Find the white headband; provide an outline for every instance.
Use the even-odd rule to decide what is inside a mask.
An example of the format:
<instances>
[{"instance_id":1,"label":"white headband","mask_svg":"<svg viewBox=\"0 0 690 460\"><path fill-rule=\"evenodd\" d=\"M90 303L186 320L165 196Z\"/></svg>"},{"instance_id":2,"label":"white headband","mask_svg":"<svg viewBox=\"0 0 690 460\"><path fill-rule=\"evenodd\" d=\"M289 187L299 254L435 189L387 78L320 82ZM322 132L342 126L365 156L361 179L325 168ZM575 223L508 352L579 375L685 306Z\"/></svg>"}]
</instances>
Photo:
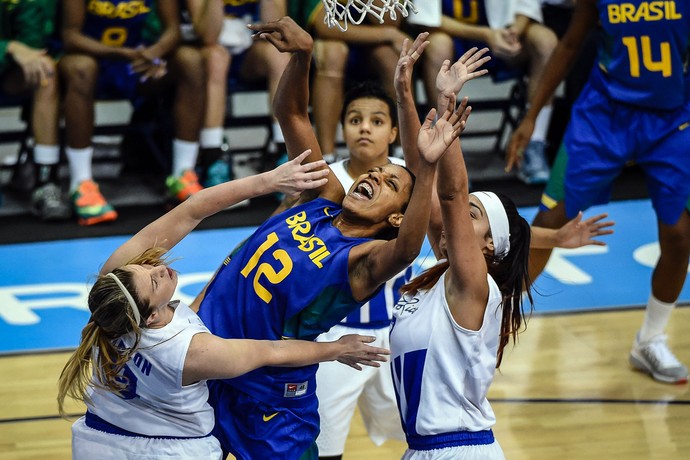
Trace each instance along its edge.
<instances>
[{"instance_id":1,"label":"white headband","mask_svg":"<svg viewBox=\"0 0 690 460\"><path fill-rule=\"evenodd\" d=\"M508 218L503 205L499 198L494 192L472 192L471 195L475 196L482 204L488 217L492 237L494 246L494 256L498 259L502 259L508 255L510 248L510 240L509 225Z\"/></svg>"},{"instance_id":2,"label":"white headband","mask_svg":"<svg viewBox=\"0 0 690 460\"><path fill-rule=\"evenodd\" d=\"M113 279L120 288L122 292L125 296L128 301L133 313L137 325L139 325L141 321L140 313L136 304L133 298L129 292L124 285L114 273L110 272L105 275Z\"/></svg>"}]
</instances>

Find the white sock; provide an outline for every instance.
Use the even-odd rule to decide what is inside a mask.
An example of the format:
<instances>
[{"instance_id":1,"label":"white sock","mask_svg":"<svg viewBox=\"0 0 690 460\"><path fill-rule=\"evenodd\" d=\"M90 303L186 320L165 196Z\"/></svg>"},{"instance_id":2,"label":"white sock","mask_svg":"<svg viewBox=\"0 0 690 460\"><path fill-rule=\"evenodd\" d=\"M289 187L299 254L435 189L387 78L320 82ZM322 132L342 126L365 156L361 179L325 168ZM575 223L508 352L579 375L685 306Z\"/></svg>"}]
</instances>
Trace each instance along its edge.
<instances>
[{"instance_id":1,"label":"white sock","mask_svg":"<svg viewBox=\"0 0 690 460\"><path fill-rule=\"evenodd\" d=\"M551 118L553 107L550 105L543 107L540 111L535 121L535 125L533 133L530 140L535 141L545 142L547 135Z\"/></svg>"},{"instance_id":2,"label":"white sock","mask_svg":"<svg viewBox=\"0 0 690 460\"><path fill-rule=\"evenodd\" d=\"M184 171L195 168L198 152L199 144L195 142L184 141L179 139L173 139L173 163L172 172L173 176L178 177L182 175Z\"/></svg>"},{"instance_id":3,"label":"white sock","mask_svg":"<svg viewBox=\"0 0 690 460\"><path fill-rule=\"evenodd\" d=\"M202 148L217 148L221 147L223 139L223 127L214 127L212 128L203 128L200 133L200 141L199 143Z\"/></svg>"},{"instance_id":4,"label":"white sock","mask_svg":"<svg viewBox=\"0 0 690 460\"><path fill-rule=\"evenodd\" d=\"M66 147L66 155L68 160L70 173L70 191L74 191L81 182L92 179L92 167L93 147L91 146L84 148L76 148Z\"/></svg>"},{"instance_id":5,"label":"white sock","mask_svg":"<svg viewBox=\"0 0 690 460\"><path fill-rule=\"evenodd\" d=\"M277 143L285 143L284 135L283 135L282 131L278 122L274 121L272 127L273 141Z\"/></svg>"},{"instance_id":6,"label":"white sock","mask_svg":"<svg viewBox=\"0 0 690 460\"><path fill-rule=\"evenodd\" d=\"M663 302L655 298L653 294L650 294L647 306L645 311L645 315L643 323L639 333L639 341L644 342L649 340L658 335L663 333L667 325L674 307L675 307L675 303L669 303Z\"/></svg>"},{"instance_id":7,"label":"white sock","mask_svg":"<svg viewBox=\"0 0 690 460\"><path fill-rule=\"evenodd\" d=\"M53 145L35 144L33 151L34 160L37 164L46 165L56 165L59 161L59 145Z\"/></svg>"}]
</instances>

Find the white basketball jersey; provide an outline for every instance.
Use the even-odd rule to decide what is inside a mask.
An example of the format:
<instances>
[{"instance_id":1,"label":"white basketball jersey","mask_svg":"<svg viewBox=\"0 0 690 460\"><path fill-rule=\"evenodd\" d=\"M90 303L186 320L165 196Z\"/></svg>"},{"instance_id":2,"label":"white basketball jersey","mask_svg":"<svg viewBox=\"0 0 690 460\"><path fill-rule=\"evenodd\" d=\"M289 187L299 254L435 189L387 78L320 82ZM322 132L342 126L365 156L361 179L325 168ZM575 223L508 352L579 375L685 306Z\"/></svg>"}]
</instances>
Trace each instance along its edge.
<instances>
[{"instance_id":1,"label":"white basketball jersey","mask_svg":"<svg viewBox=\"0 0 690 460\"><path fill-rule=\"evenodd\" d=\"M207 403L208 393L206 382L202 381L182 387L182 372L188 348L194 335L209 332L195 313L186 304L178 303L171 322L160 329L143 329L138 349L127 364L122 374L129 379L127 387L120 396L95 386L90 389L91 403L87 403L88 410L110 423L125 430L149 436L195 437L209 435L214 425L213 408ZM133 345L134 337L132 333L119 339L128 347Z\"/></svg>"},{"instance_id":2,"label":"white basketball jersey","mask_svg":"<svg viewBox=\"0 0 690 460\"><path fill-rule=\"evenodd\" d=\"M391 365L403 426L408 436L423 436L461 431L478 431L490 429L495 423L495 416L486 396L493 379L496 363L502 312L500 291L493 279L487 275L489 286L489 297L482 326L478 332L462 328L453 319L446 300L444 283L445 273L430 290L418 292L415 296L403 295L394 309L394 322L391 333Z\"/></svg>"}]
</instances>

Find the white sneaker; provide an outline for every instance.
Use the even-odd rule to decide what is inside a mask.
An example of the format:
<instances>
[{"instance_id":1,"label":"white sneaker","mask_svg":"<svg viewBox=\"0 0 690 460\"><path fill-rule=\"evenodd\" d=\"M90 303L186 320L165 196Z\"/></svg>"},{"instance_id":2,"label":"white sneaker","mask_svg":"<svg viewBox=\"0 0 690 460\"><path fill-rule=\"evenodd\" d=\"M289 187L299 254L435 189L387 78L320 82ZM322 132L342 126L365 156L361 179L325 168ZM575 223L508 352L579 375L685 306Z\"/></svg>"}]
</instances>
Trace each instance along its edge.
<instances>
[{"instance_id":1,"label":"white sneaker","mask_svg":"<svg viewBox=\"0 0 690 460\"><path fill-rule=\"evenodd\" d=\"M649 374L655 379L662 382L679 384L688 382L688 369L675 356L669 348L666 341L668 337L663 334L657 335L650 340L645 342L639 342L639 332L635 339L629 357L630 364L635 368Z\"/></svg>"}]
</instances>

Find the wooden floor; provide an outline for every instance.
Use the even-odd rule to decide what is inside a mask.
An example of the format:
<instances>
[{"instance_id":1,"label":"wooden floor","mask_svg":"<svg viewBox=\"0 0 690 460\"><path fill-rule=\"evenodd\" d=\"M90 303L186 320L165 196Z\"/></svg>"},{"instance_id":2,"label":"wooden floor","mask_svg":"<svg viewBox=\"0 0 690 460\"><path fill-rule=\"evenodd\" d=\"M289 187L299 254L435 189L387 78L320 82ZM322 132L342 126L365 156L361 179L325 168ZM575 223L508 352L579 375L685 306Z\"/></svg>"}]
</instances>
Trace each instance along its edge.
<instances>
[{"instance_id":1,"label":"wooden floor","mask_svg":"<svg viewBox=\"0 0 690 460\"><path fill-rule=\"evenodd\" d=\"M643 310L533 317L516 348L507 355L491 389L490 396L497 418L495 433L509 460L572 459L690 459L690 391L688 385L664 385L630 369L627 357L632 338L642 320ZM70 459L70 423L58 418L55 400L57 377L68 355L64 353L0 357L0 459ZM404 443L389 442L377 448L368 438L358 417L353 424L346 448L345 458L351 460L384 460L400 458L405 449ZM685 307L674 310L669 330L670 342L679 359L690 365L690 308ZM76 414L84 409L74 404L69 410Z\"/></svg>"}]
</instances>

